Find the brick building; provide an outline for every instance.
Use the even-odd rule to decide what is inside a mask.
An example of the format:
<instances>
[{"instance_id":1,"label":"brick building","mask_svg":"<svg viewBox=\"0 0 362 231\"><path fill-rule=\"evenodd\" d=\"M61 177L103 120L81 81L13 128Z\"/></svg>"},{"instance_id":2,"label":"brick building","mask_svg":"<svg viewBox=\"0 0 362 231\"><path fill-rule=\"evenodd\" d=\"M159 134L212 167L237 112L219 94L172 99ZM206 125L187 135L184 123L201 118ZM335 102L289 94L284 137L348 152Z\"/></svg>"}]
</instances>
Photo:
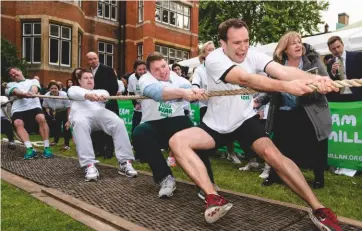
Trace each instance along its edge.
<instances>
[{"instance_id":1,"label":"brick building","mask_svg":"<svg viewBox=\"0 0 362 231\"><path fill-rule=\"evenodd\" d=\"M137 58L145 59L150 52L159 51L166 57L169 63L176 62L196 56L198 51L198 1L171 1L167 0L157 1L111 1L107 0L94 1L1 1L1 37L15 44L22 57L29 62L29 72L40 77L42 83L47 83L52 79L60 80L64 83L69 78L73 69L79 66L88 67L84 55L91 50L98 53L102 63L111 66L121 74L132 71L132 64Z\"/></svg>"}]
</instances>

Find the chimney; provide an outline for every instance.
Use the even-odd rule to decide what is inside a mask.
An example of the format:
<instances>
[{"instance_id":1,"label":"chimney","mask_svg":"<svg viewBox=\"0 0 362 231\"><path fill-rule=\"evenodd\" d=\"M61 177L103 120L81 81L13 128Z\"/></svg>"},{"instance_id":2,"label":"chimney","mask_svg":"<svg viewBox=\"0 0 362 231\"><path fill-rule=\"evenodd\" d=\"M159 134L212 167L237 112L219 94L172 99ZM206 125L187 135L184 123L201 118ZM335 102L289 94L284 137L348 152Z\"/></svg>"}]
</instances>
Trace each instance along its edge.
<instances>
[{"instance_id":1,"label":"chimney","mask_svg":"<svg viewBox=\"0 0 362 231\"><path fill-rule=\"evenodd\" d=\"M324 27L324 33L328 33L329 31L329 25L326 23Z\"/></svg>"},{"instance_id":2,"label":"chimney","mask_svg":"<svg viewBox=\"0 0 362 231\"><path fill-rule=\"evenodd\" d=\"M349 23L349 15L345 13L342 13L338 14L338 23L340 24L344 24L342 25L347 26Z\"/></svg>"}]
</instances>

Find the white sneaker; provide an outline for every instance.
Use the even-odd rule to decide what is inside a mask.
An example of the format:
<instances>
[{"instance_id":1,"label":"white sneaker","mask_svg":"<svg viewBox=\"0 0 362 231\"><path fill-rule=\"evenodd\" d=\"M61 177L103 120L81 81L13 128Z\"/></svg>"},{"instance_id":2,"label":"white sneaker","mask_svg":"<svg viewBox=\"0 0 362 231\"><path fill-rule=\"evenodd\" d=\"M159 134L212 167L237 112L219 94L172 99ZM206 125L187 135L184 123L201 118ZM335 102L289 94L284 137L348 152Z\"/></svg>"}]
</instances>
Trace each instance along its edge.
<instances>
[{"instance_id":1,"label":"white sneaker","mask_svg":"<svg viewBox=\"0 0 362 231\"><path fill-rule=\"evenodd\" d=\"M175 167L176 165L176 161L174 157L168 157L167 160L167 165L171 167Z\"/></svg>"},{"instance_id":2,"label":"white sneaker","mask_svg":"<svg viewBox=\"0 0 362 231\"><path fill-rule=\"evenodd\" d=\"M263 172L258 176L263 179L267 179L269 177L270 167L268 164L265 164L265 166Z\"/></svg>"},{"instance_id":3,"label":"white sneaker","mask_svg":"<svg viewBox=\"0 0 362 231\"><path fill-rule=\"evenodd\" d=\"M121 164L120 163L120 167L118 171L119 174L129 177L134 177L138 176L138 175L137 171L133 168L131 161L127 161L125 162Z\"/></svg>"},{"instance_id":4,"label":"white sneaker","mask_svg":"<svg viewBox=\"0 0 362 231\"><path fill-rule=\"evenodd\" d=\"M94 164L88 164L86 170L85 168L86 173L85 177L85 181L97 181L99 177L99 173L97 169Z\"/></svg>"},{"instance_id":5,"label":"white sneaker","mask_svg":"<svg viewBox=\"0 0 362 231\"><path fill-rule=\"evenodd\" d=\"M242 171L249 171L251 168L250 163L246 164L244 167L240 167L239 170Z\"/></svg>"},{"instance_id":6,"label":"white sneaker","mask_svg":"<svg viewBox=\"0 0 362 231\"><path fill-rule=\"evenodd\" d=\"M238 158L236 154L234 153L228 153L228 155L227 159L230 160L235 164L240 164L241 162Z\"/></svg>"},{"instance_id":7,"label":"white sneaker","mask_svg":"<svg viewBox=\"0 0 362 231\"><path fill-rule=\"evenodd\" d=\"M159 195L157 195L161 198L171 197L173 194L173 192L176 188L176 182L174 177L170 175L169 175L163 179L160 185L161 185L161 190L160 188Z\"/></svg>"}]
</instances>

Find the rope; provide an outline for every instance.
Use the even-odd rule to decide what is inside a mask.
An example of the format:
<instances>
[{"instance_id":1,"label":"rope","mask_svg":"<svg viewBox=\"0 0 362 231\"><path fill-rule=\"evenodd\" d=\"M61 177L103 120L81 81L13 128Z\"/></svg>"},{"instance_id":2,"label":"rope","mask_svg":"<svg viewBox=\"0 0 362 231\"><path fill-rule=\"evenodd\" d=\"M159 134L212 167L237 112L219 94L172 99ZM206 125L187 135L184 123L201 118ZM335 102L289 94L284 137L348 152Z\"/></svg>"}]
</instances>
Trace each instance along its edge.
<instances>
[{"instance_id":1,"label":"rope","mask_svg":"<svg viewBox=\"0 0 362 231\"><path fill-rule=\"evenodd\" d=\"M209 91L205 93L209 97L221 96L242 95L249 95L254 94L260 92L246 87L239 89L233 90L213 91ZM348 80L337 80L332 82L333 86L338 88L349 87L362 87L362 79L352 79ZM112 96L106 97L106 99L111 100L128 100L145 99L149 99L148 97L135 95L130 95L126 96ZM57 96L53 96L39 95L37 94L33 97L45 98L56 99L67 100L70 98L66 97ZM314 90L317 90L317 86L313 85L307 85Z\"/></svg>"}]
</instances>

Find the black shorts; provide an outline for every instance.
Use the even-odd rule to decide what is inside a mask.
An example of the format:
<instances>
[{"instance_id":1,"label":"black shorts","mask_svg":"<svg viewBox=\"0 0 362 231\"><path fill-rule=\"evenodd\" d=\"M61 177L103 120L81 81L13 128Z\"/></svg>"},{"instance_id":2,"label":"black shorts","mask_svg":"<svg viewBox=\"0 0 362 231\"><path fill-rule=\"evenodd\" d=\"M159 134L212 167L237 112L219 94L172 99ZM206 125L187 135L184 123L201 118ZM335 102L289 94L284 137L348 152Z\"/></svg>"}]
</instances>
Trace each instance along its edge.
<instances>
[{"instance_id":1,"label":"black shorts","mask_svg":"<svg viewBox=\"0 0 362 231\"><path fill-rule=\"evenodd\" d=\"M214 140L216 145L215 148L217 149L227 145L231 142L235 141L235 140L239 142L242 149L247 151L258 138L268 137L264 127L260 121L258 114L241 123L243 124L231 133L222 134L210 128L203 122L198 126L208 133Z\"/></svg>"},{"instance_id":2,"label":"black shorts","mask_svg":"<svg viewBox=\"0 0 362 231\"><path fill-rule=\"evenodd\" d=\"M38 114L44 114L42 109L40 108L35 108L30 110L19 112L15 112L12 116L12 118L13 124L15 120L19 119L23 121L25 129L29 132L32 132L36 127L35 125L37 124L35 118Z\"/></svg>"}]
</instances>

